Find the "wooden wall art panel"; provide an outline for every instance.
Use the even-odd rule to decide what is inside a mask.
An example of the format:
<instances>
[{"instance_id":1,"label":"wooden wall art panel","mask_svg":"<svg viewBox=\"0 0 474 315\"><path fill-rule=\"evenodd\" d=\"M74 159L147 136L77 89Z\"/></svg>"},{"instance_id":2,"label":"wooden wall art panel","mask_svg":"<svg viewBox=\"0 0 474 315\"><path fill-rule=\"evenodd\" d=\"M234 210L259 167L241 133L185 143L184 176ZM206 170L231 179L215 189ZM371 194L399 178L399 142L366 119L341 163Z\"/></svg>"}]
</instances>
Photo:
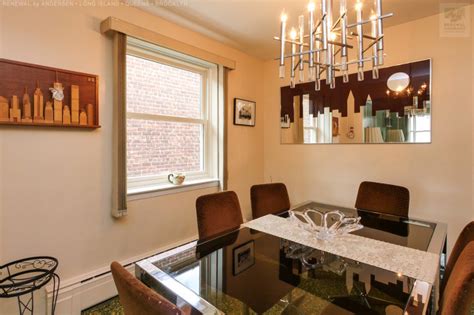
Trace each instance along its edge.
<instances>
[{"instance_id":1,"label":"wooden wall art panel","mask_svg":"<svg viewBox=\"0 0 474 315\"><path fill-rule=\"evenodd\" d=\"M0 58L0 126L31 126L52 127L94 129L100 127L99 119L98 84L99 79L97 75L90 74L8 60Z\"/></svg>"}]
</instances>

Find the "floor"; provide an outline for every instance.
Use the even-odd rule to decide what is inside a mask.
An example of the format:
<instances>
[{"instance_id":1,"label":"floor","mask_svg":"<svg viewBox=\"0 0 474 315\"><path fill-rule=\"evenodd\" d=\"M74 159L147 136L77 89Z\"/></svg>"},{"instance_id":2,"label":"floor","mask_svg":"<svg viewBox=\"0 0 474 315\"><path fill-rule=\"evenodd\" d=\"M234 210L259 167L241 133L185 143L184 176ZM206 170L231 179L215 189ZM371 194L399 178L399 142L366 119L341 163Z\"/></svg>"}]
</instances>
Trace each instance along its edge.
<instances>
[{"instance_id":1,"label":"floor","mask_svg":"<svg viewBox=\"0 0 474 315\"><path fill-rule=\"evenodd\" d=\"M107 300L93 306L82 311L80 315L124 315L124 311L119 301L118 295Z\"/></svg>"}]
</instances>

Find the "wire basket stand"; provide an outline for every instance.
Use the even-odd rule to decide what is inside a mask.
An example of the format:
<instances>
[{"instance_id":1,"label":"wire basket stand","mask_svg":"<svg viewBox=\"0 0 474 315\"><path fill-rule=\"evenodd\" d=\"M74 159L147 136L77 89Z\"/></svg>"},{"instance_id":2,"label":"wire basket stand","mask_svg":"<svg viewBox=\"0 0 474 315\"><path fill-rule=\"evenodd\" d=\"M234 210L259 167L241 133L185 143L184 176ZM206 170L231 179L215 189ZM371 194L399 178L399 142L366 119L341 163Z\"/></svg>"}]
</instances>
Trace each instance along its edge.
<instances>
[{"instance_id":1,"label":"wire basket stand","mask_svg":"<svg viewBox=\"0 0 474 315\"><path fill-rule=\"evenodd\" d=\"M51 310L51 314L54 315L58 294L60 282L60 278L55 272L58 266L58 261L56 258L47 256L37 256L14 261L0 267L0 298L17 298L20 315L33 314L34 310L34 291L43 287L53 279L53 292Z\"/></svg>"}]
</instances>

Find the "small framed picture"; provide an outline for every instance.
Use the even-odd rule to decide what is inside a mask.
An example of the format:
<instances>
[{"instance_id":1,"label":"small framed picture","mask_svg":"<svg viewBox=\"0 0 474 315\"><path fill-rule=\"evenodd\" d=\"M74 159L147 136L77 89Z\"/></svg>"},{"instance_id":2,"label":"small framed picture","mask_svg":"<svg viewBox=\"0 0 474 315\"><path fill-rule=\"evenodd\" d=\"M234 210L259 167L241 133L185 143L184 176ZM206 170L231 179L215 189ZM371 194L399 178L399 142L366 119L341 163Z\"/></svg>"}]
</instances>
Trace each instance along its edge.
<instances>
[{"instance_id":1,"label":"small framed picture","mask_svg":"<svg viewBox=\"0 0 474 315\"><path fill-rule=\"evenodd\" d=\"M253 239L250 241L239 246L233 249L233 275L235 276L246 270L255 264L254 243Z\"/></svg>"},{"instance_id":2,"label":"small framed picture","mask_svg":"<svg viewBox=\"0 0 474 315\"><path fill-rule=\"evenodd\" d=\"M256 112L256 102L235 98L234 101L234 125L255 126Z\"/></svg>"}]
</instances>

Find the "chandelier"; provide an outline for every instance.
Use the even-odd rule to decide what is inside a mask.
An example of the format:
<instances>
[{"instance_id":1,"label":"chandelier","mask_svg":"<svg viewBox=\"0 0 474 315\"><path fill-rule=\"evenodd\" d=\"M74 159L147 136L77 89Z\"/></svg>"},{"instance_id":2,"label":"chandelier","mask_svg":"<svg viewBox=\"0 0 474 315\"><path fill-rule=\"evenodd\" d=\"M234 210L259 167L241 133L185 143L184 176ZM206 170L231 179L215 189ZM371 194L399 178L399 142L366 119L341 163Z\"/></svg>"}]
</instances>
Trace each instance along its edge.
<instances>
[{"instance_id":1,"label":"chandelier","mask_svg":"<svg viewBox=\"0 0 474 315\"><path fill-rule=\"evenodd\" d=\"M295 88L295 74L297 69L299 73L299 81L304 82L305 63L308 65L308 81L315 81L315 90L319 91L321 87L321 75L325 73L326 82L331 89L335 88L336 71L341 72L344 84L349 81L349 65L357 65L357 75L358 81L364 81L364 64L371 61L372 67L372 77L376 80L379 76L379 67L384 64L384 44L383 19L393 16L393 13L382 15L382 0L375 0L369 20L363 20L363 3L358 0L355 4L356 22L348 25L348 16L346 0L340 0L339 16L334 20L333 7L333 0L321 0L319 20L315 21L315 12L316 6L313 1L308 4L308 33L305 35L305 15L298 16L298 30L292 27L287 40L286 28L287 16L284 12L281 16L280 37L273 37L280 42L280 63L279 74L280 78L285 78L285 60L289 57L291 61L290 76L290 86ZM357 49L356 59L349 60L348 53L355 45ZM286 54L286 45L291 44L291 53ZM370 33L364 33L370 24ZM366 54L371 49L371 55Z\"/></svg>"}]
</instances>

